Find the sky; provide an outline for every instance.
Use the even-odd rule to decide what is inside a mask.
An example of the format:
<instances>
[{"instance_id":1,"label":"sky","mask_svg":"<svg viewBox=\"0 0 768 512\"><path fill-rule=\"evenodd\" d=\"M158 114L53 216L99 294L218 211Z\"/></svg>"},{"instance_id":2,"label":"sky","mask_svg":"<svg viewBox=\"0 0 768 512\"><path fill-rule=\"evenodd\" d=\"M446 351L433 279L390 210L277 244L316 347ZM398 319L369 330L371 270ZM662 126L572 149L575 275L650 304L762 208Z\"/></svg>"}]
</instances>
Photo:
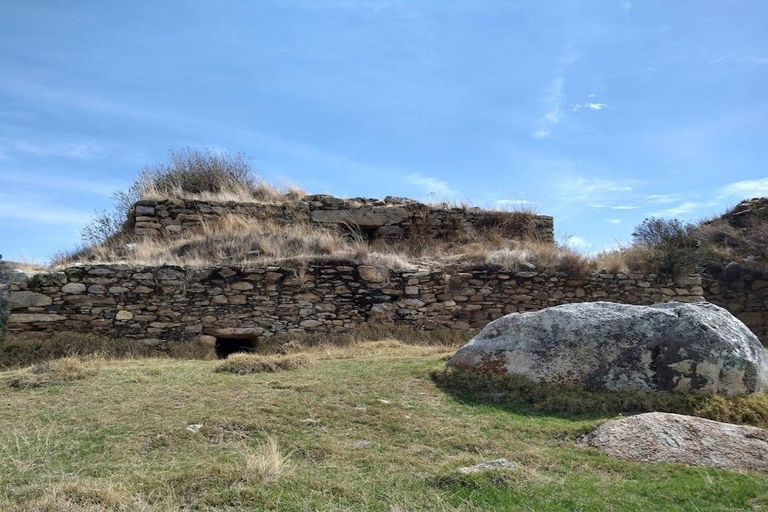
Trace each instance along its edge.
<instances>
[{"instance_id":1,"label":"sky","mask_svg":"<svg viewBox=\"0 0 768 512\"><path fill-rule=\"evenodd\" d=\"M81 230L96 210L110 209L114 190L127 188L144 166L166 161L169 148L195 147L245 155L267 181L299 185L310 192L352 197L407 196L424 200L450 200L482 207L529 208L554 217L557 240L589 255L630 241L633 228L650 215L692 221L717 215L746 198L768 195L768 1L761 0L430 0L88 1L71 2L26 0L0 2L0 253L6 259L44 263L58 251L78 247Z\"/></svg>"}]
</instances>

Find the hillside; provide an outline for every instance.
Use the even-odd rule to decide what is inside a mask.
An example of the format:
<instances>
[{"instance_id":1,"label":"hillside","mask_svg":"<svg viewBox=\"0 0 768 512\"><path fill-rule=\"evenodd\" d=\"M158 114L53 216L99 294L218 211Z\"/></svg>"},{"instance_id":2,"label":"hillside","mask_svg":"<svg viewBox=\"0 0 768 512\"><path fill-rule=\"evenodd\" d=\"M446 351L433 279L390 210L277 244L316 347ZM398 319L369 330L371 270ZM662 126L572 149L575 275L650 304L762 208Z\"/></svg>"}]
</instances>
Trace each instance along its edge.
<instances>
[{"instance_id":1,"label":"hillside","mask_svg":"<svg viewBox=\"0 0 768 512\"><path fill-rule=\"evenodd\" d=\"M624 462L575 445L577 439L609 415L581 416L545 413L523 405L506 406L461 399L438 389L428 376L452 347L405 347L391 340L340 350L308 353L310 365L287 372L243 375L213 372L218 362L136 359L120 361L84 360L77 380L29 388L8 388L8 383L26 376L25 370L0 373L4 398L0 413L0 455L5 462L0 468L4 491L0 497L0 509L79 512L107 510L281 510L466 511L493 510L741 510L768 507L768 476L666 464L655 465ZM463 476L457 469L504 457L516 465L514 470Z\"/></svg>"}]
</instances>

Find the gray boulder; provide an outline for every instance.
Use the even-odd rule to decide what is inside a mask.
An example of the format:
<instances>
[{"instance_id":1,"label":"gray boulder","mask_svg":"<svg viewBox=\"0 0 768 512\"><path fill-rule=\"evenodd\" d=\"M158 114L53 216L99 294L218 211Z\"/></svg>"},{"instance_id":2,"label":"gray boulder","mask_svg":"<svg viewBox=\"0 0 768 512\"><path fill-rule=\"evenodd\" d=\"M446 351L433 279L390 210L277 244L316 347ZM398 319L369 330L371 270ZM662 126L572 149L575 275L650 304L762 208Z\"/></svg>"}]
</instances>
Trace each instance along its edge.
<instances>
[{"instance_id":1,"label":"gray boulder","mask_svg":"<svg viewBox=\"0 0 768 512\"><path fill-rule=\"evenodd\" d=\"M580 445L592 447L617 458L641 462L664 462L726 469L768 472L768 431L754 427L733 425L684 415L653 412L611 421L603 424L580 440Z\"/></svg>"},{"instance_id":2,"label":"gray boulder","mask_svg":"<svg viewBox=\"0 0 768 512\"><path fill-rule=\"evenodd\" d=\"M586 389L664 391L702 391L729 394L752 394L768 390L768 362L765 351L755 335L741 322L724 309L708 303L687 304L675 303L640 306L601 302L560 305L535 312L509 314L492 322L450 359L449 366L487 373L507 373L526 377L534 381L582 386Z\"/></svg>"}]
</instances>

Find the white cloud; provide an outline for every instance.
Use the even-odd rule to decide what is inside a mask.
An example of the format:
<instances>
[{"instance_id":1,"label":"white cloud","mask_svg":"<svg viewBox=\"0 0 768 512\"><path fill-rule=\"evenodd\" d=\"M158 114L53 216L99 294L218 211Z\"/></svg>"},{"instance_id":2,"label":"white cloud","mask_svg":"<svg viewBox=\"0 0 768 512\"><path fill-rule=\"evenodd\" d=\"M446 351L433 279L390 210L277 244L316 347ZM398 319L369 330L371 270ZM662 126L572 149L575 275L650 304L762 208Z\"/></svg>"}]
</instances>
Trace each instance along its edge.
<instances>
[{"instance_id":1,"label":"white cloud","mask_svg":"<svg viewBox=\"0 0 768 512\"><path fill-rule=\"evenodd\" d=\"M718 190L718 198L722 199L726 198L745 199L756 197L768 196L768 178L762 178L760 179L738 181L725 186Z\"/></svg>"},{"instance_id":2,"label":"white cloud","mask_svg":"<svg viewBox=\"0 0 768 512\"><path fill-rule=\"evenodd\" d=\"M609 107L609 105L605 103L601 103L587 102L588 103L576 104L571 107L572 112L576 112L582 109L594 110L598 111Z\"/></svg>"},{"instance_id":3,"label":"white cloud","mask_svg":"<svg viewBox=\"0 0 768 512\"><path fill-rule=\"evenodd\" d=\"M607 219L606 222L612 224L617 225L622 223L622 220L618 218L609 218L611 219Z\"/></svg>"},{"instance_id":4,"label":"white cloud","mask_svg":"<svg viewBox=\"0 0 768 512\"><path fill-rule=\"evenodd\" d=\"M449 196L455 193L446 182L433 177L424 176L419 174L412 174L404 177L406 181L411 184L421 188L426 192L430 194L435 194L439 196Z\"/></svg>"},{"instance_id":5,"label":"white cloud","mask_svg":"<svg viewBox=\"0 0 768 512\"><path fill-rule=\"evenodd\" d=\"M581 237L577 236L571 236L566 239L565 244L568 247L574 250L583 250L592 248L593 244Z\"/></svg>"},{"instance_id":6,"label":"white cloud","mask_svg":"<svg viewBox=\"0 0 768 512\"><path fill-rule=\"evenodd\" d=\"M616 206L611 206L610 208L614 210L630 210L639 209L639 207L638 206L624 205L618 205Z\"/></svg>"},{"instance_id":7,"label":"white cloud","mask_svg":"<svg viewBox=\"0 0 768 512\"><path fill-rule=\"evenodd\" d=\"M599 208L606 207L603 202L610 202L615 198L621 194L631 192L634 188L627 184L610 180L595 178L591 178L575 175L577 176L568 176L557 179L555 189L557 196L566 201L600 201L589 206Z\"/></svg>"},{"instance_id":8,"label":"white cloud","mask_svg":"<svg viewBox=\"0 0 768 512\"><path fill-rule=\"evenodd\" d=\"M667 209L652 213L651 216L658 217L674 217L683 215L689 213L694 210L701 206L699 203L687 201L675 207Z\"/></svg>"},{"instance_id":9,"label":"white cloud","mask_svg":"<svg viewBox=\"0 0 768 512\"><path fill-rule=\"evenodd\" d=\"M682 200L683 196L680 194L655 194L646 196L647 202L657 204L663 204L677 202Z\"/></svg>"},{"instance_id":10,"label":"white cloud","mask_svg":"<svg viewBox=\"0 0 768 512\"><path fill-rule=\"evenodd\" d=\"M546 138L550 137L552 128L561 122L563 114L563 103L564 95L563 88L565 79L561 76L551 82L547 88L544 97L544 102L547 107L547 112L538 120L535 131L531 134L533 138Z\"/></svg>"}]
</instances>

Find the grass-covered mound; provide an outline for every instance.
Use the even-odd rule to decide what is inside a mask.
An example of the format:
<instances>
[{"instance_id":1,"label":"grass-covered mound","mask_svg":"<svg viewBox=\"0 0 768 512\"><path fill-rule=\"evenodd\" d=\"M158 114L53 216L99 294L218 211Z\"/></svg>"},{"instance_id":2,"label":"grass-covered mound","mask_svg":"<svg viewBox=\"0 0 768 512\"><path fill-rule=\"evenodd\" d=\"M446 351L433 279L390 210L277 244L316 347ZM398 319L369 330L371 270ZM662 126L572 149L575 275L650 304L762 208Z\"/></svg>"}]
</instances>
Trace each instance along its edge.
<instances>
[{"instance_id":1,"label":"grass-covered mound","mask_svg":"<svg viewBox=\"0 0 768 512\"><path fill-rule=\"evenodd\" d=\"M303 354L287 355L264 355L254 354L238 353L231 355L215 369L216 372L237 374L241 375L266 372L269 373L294 370L306 366L310 364L310 359Z\"/></svg>"},{"instance_id":2,"label":"grass-covered mound","mask_svg":"<svg viewBox=\"0 0 768 512\"><path fill-rule=\"evenodd\" d=\"M217 361L138 358L99 361L98 373L82 380L6 392L0 405L0 450L0 510L92 511L203 510L357 511L604 510L740 510L768 508L768 476L663 464L648 465L617 460L577 446L577 439L611 414L574 415L545 413L525 404L497 404L460 400L438 388L428 375L455 347L403 344L394 339L338 346L317 346L302 352L313 364L285 372L238 375L216 372ZM504 457L516 465L514 470L462 476L457 469ZM1 381L24 370L0 372Z\"/></svg>"},{"instance_id":3,"label":"grass-covered mound","mask_svg":"<svg viewBox=\"0 0 768 512\"><path fill-rule=\"evenodd\" d=\"M768 429L768 394L741 396L726 396L714 394L629 391L591 391L576 387L534 382L524 377L507 374L487 374L449 367L445 367L431 372L432 379L442 388L466 400L530 407L534 410L548 413L574 415L604 415L633 414L656 411L692 415L723 422L752 425Z\"/></svg>"}]
</instances>

